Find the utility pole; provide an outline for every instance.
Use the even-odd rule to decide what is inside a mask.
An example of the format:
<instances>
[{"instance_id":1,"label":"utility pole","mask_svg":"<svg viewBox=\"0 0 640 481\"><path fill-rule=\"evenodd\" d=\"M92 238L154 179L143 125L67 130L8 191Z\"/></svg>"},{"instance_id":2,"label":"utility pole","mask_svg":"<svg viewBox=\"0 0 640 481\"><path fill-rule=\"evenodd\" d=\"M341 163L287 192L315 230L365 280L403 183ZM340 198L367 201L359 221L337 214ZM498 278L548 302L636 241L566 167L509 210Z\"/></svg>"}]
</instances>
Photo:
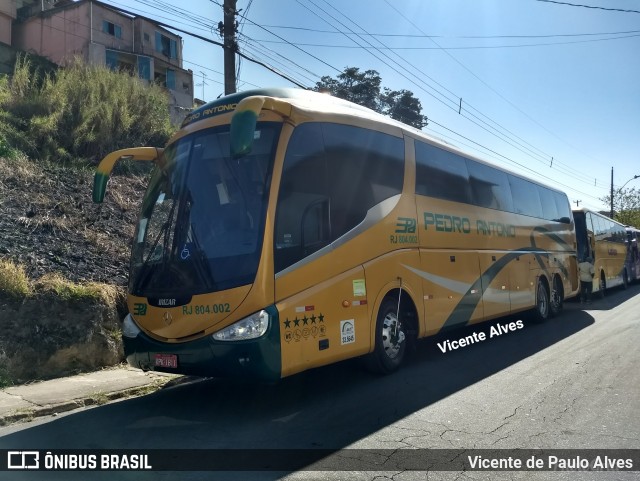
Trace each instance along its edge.
<instances>
[{"instance_id":1,"label":"utility pole","mask_svg":"<svg viewBox=\"0 0 640 481\"><path fill-rule=\"evenodd\" d=\"M236 92L236 66L235 57L237 48L236 37L235 35L237 26L236 21L236 0L224 0L224 4L223 8L224 16L223 34L224 38L224 66L225 88L225 96Z\"/></svg>"},{"instance_id":2,"label":"utility pole","mask_svg":"<svg viewBox=\"0 0 640 481\"><path fill-rule=\"evenodd\" d=\"M611 219L614 219L614 196L613 175L613 166L611 169L611 176L610 197L610 214Z\"/></svg>"}]
</instances>

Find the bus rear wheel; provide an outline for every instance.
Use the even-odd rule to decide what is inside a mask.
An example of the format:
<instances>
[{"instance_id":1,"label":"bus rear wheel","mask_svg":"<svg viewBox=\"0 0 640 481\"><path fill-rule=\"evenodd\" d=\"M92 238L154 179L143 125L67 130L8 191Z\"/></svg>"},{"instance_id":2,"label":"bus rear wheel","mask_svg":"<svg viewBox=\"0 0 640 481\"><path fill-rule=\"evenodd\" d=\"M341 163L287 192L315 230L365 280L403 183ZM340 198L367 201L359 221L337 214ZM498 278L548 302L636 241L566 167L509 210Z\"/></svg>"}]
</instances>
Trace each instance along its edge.
<instances>
[{"instance_id":1,"label":"bus rear wheel","mask_svg":"<svg viewBox=\"0 0 640 481\"><path fill-rule=\"evenodd\" d=\"M533 313L533 321L541 323L548 319L550 312L549 292L547 286L547 284L542 277L538 279L536 290L536 304Z\"/></svg>"},{"instance_id":2,"label":"bus rear wheel","mask_svg":"<svg viewBox=\"0 0 640 481\"><path fill-rule=\"evenodd\" d=\"M562 283L558 275L554 276L552 284L553 286L550 296L550 312L551 316L555 317L561 314L563 307L563 288Z\"/></svg>"},{"instance_id":3,"label":"bus rear wheel","mask_svg":"<svg viewBox=\"0 0 640 481\"><path fill-rule=\"evenodd\" d=\"M383 299L377 316L375 346L373 352L368 355L367 362L367 367L372 371L381 374L388 374L397 370L400 366L404 358L407 347L407 327L400 317L398 310L398 299L391 296L388 296Z\"/></svg>"}]
</instances>

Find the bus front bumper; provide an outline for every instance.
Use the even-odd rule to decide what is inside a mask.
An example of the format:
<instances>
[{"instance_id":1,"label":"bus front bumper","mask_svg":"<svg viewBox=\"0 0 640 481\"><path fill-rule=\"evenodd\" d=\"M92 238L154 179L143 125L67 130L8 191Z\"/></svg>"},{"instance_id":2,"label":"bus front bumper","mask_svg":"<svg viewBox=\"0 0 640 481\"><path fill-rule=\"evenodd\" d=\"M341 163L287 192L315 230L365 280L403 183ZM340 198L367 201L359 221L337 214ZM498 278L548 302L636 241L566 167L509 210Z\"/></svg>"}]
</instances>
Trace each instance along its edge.
<instances>
[{"instance_id":1,"label":"bus front bumper","mask_svg":"<svg viewBox=\"0 0 640 481\"><path fill-rule=\"evenodd\" d=\"M265 334L259 338L241 341L216 341L210 334L191 341L176 343L165 342L154 339L139 329L129 313L123 323L123 343L126 360L131 366L147 371L156 371L199 376L235 378L271 382L281 379L281 357L278 313L274 306L267 309L271 315L270 324Z\"/></svg>"}]
</instances>

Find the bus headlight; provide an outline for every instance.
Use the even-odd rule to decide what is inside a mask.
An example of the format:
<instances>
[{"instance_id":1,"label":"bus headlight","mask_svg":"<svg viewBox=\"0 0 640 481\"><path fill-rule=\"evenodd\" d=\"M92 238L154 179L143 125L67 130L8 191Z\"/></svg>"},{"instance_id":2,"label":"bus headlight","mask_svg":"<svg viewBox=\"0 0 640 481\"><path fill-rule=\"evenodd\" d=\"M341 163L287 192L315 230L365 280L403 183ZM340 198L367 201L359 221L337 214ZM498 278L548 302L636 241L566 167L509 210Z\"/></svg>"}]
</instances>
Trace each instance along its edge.
<instances>
[{"instance_id":1,"label":"bus headlight","mask_svg":"<svg viewBox=\"0 0 640 481\"><path fill-rule=\"evenodd\" d=\"M129 313L123 320L122 329L122 336L129 338L135 338L140 332L140 330L133 320L133 319Z\"/></svg>"},{"instance_id":2,"label":"bus headlight","mask_svg":"<svg viewBox=\"0 0 640 481\"><path fill-rule=\"evenodd\" d=\"M253 339L260 337L264 335L269 325L269 314L264 310L263 310L245 318L217 332L212 336L215 340L222 341L235 341Z\"/></svg>"}]
</instances>

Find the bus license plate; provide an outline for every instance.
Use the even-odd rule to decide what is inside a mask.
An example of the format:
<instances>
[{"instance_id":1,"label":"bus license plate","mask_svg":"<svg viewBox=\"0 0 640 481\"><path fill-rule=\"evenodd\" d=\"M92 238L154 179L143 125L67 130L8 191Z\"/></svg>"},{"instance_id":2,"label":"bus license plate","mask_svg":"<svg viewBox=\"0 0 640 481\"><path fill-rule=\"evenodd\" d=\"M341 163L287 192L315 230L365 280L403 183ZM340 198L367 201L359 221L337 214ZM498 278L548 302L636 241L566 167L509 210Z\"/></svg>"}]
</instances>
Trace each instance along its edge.
<instances>
[{"instance_id":1,"label":"bus license plate","mask_svg":"<svg viewBox=\"0 0 640 481\"><path fill-rule=\"evenodd\" d=\"M173 354L155 354L155 367L172 368L177 368L177 355Z\"/></svg>"}]
</instances>

